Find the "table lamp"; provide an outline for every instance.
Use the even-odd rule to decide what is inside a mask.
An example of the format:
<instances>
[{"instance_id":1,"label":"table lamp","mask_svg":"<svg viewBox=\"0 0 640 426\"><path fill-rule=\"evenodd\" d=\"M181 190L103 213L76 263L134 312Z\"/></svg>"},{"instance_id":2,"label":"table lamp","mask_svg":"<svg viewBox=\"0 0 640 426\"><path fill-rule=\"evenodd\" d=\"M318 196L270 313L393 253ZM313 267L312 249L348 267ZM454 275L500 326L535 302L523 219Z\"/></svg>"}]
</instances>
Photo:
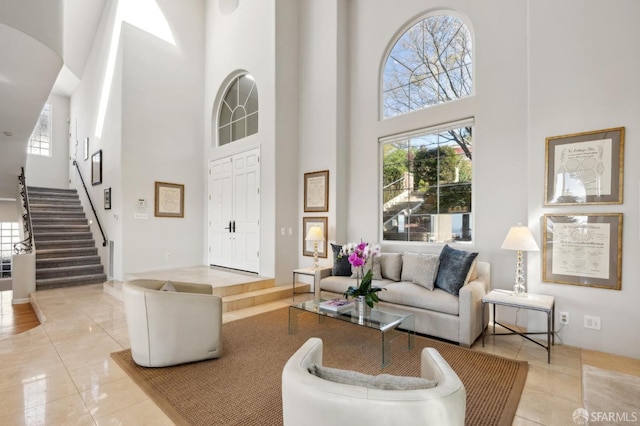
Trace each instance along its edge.
<instances>
[{"instance_id":1,"label":"table lamp","mask_svg":"<svg viewBox=\"0 0 640 426\"><path fill-rule=\"evenodd\" d=\"M319 264L318 263L318 241L324 241L324 236L322 230L319 226L311 226L306 236L305 241L313 241L313 249L314 253L313 258L314 256L313 268L318 268Z\"/></svg>"},{"instance_id":2,"label":"table lamp","mask_svg":"<svg viewBox=\"0 0 640 426\"><path fill-rule=\"evenodd\" d=\"M524 269L524 265L522 251L539 251L538 246L528 228L520 223L517 226L511 227L501 247L502 249L513 250L517 250L517 259L514 291L513 295L521 297L527 297L525 284Z\"/></svg>"}]
</instances>

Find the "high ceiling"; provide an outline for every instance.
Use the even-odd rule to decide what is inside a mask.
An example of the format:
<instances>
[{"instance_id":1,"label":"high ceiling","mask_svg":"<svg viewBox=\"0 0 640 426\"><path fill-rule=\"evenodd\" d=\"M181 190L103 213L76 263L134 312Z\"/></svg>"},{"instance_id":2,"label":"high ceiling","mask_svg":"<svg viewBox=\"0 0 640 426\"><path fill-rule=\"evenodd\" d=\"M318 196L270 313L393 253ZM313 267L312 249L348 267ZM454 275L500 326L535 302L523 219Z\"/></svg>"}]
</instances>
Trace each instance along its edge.
<instances>
[{"instance_id":1,"label":"high ceiling","mask_svg":"<svg viewBox=\"0 0 640 426\"><path fill-rule=\"evenodd\" d=\"M62 49L51 47L44 40L53 42L60 37L60 28L56 22L60 4L51 0L0 2L0 103L0 199L10 199L16 197L18 175L26 162L27 143L42 108L52 90L58 94L70 96L81 78L106 0L62 0ZM40 16L34 10L41 11Z\"/></svg>"}]
</instances>

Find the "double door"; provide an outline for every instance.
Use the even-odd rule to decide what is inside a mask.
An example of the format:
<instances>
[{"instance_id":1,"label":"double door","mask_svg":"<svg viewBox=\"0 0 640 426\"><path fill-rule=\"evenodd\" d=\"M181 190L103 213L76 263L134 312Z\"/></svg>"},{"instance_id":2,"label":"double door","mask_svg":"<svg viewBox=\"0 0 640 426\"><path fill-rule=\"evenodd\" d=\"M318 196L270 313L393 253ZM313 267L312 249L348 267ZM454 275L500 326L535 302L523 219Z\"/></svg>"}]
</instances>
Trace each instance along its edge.
<instances>
[{"instance_id":1,"label":"double door","mask_svg":"<svg viewBox=\"0 0 640 426\"><path fill-rule=\"evenodd\" d=\"M213 265L259 273L259 260L260 234L259 229L260 207L260 196L259 192L260 176L259 149L252 150L210 162L209 201L209 263Z\"/></svg>"}]
</instances>

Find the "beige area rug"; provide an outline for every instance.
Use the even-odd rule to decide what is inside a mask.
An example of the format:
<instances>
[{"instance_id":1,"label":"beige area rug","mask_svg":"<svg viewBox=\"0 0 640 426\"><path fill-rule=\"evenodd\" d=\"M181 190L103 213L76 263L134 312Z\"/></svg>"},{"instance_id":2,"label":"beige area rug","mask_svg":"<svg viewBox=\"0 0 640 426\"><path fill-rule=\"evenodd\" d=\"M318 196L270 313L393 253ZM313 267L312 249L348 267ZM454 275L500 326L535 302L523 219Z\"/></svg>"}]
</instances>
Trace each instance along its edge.
<instances>
[{"instance_id":1,"label":"beige area rug","mask_svg":"<svg viewBox=\"0 0 640 426\"><path fill-rule=\"evenodd\" d=\"M589 424L621 425L640 424L640 377L602 369L584 364L582 370L583 402L587 412L583 414L588 416Z\"/></svg>"},{"instance_id":2,"label":"beige area rug","mask_svg":"<svg viewBox=\"0 0 640 426\"><path fill-rule=\"evenodd\" d=\"M324 343L323 364L331 367L355 370L370 374L384 373L419 377L421 348L431 346L437 349L462 379L467 392L466 424L475 426L490 425L511 425L515 414L527 373L527 363L469 350L458 346L417 336L412 350L407 349L406 333L392 341L392 361L385 369L381 368L381 341L379 332L329 318L320 324L316 315L309 313L298 316L298 332L288 335L288 307L223 325L224 351L222 358L166 368L146 368L138 366L132 360L130 350L113 353L112 357L177 425L282 425L281 372L288 359L309 337L320 337Z\"/></svg>"}]
</instances>

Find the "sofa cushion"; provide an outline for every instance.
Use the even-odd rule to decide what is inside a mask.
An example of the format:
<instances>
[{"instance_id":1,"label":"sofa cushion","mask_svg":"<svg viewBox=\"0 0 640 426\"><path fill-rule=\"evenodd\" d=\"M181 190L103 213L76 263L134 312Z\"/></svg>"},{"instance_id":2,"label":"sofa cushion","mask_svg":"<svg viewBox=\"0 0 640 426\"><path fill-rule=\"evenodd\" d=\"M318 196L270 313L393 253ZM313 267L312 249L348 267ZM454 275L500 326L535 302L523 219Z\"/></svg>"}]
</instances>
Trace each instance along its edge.
<instances>
[{"instance_id":1,"label":"sofa cushion","mask_svg":"<svg viewBox=\"0 0 640 426\"><path fill-rule=\"evenodd\" d=\"M439 256L440 264L435 283L435 286L440 288L456 296L459 294L459 290L464 285L467 276L474 260L478 254L461 250L457 250L445 245Z\"/></svg>"},{"instance_id":2,"label":"sofa cushion","mask_svg":"<svg viewBox=\"0 0 640 426\"><path fill-rule=\"evenodd\" d=\"M385 286L386 291L377 292L380 300L384 302L413 307L453 315L459 315L459 298L441 289L436 288L432 291L411 282L400 282Z\"/></svg>"},{"instance_id":3,"label":"sofa cushion","mask_svg":"<svg viewBox=\"0 0 640 426\"><path fill-rule=\"evenodd\" d=\"M419 254L416 261L416 265L413 277L413 283L420 285L430 290L434 290L434 284L437 274L439 266L439 256L431 254Z\"/></svg>"},{"instance_id":4,"label":"sofa cushion","mask_svg":"<svg viewBox=\"0 0 640 426\"><path fill-rule=\"evenodd\" d=\"M320 286L321 290L343 295L347 290L349 286L355 286L359 284L356 279L350 277L340 276L328 276L320 280ZM382 280L372 280L372 286L375 287L386 288L390 284L394 284L394 281L384 279ZM379 296L382 292L378 292Z\"/></svg>"},{"instance_id":5,"label":"sofa cushion","mask_svg":"<svg viewBox=\"0 0 640 426\"><path fill-rule=\"evenodd\" d=\"M337 383L365 387L370 389L393 390L409 390L428 389L437 386L437 381L430 380L419 377L397 376L386 374L382 374L375 376L349 370L345 370L321 366L314 364L307 369L312 374L322 379L331 381Z\"/></svg>"},{"instance_id":6,"label":"sofa cushion","mask_svg":"<svg viewBox=\"0 0 640 426\"><path fill-rule=\"evenodd\" d=\"M348 256L340 256L342 246L331 243L333 254L333 262L332 275L337 276L351 276L351 266L348 260Z\"/></svg>"},{"instance_id":7,"label":"sofa cushion","mask_svg":"<svg viewBox=\"0 0 640 426\"><path fill-rule=\"evenodd\" d=\"M417 264L418 253L409 253L405 252L402 257L402 264L401 281L412 282L414 277Z\"/></svg>"},{"instance_id":8,"label":"sofa cushion","mask_svg":"<svg viewBox=\"0 0 640 426\"><path fill-rule=\"evenodd\" d=\"M381 255L374 258L373 269L373 279L375 280L388 279L394 281L400 281L402 269L402 253L381 253Z\"/></svg>"}]
</instances>

